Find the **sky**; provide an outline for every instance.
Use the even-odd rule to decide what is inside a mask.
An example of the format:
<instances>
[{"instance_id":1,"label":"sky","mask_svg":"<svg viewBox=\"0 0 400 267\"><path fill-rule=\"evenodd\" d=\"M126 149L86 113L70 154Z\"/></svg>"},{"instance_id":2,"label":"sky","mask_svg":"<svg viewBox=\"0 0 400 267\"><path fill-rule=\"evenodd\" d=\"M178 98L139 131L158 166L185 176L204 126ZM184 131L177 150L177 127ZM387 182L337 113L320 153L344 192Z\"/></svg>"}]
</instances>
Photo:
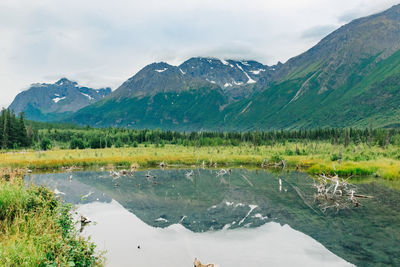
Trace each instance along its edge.
<instances>
[{"instance_id":1,"label":"sky","mask_svg":"<svg viewBox=\"0 0 400 267\"><path fill-rule=\"evenodd\" d=\"M248 59L256 60L264 64L273 65L279 61L283 62L307 50L332 31L356 18L380 12L400 2L399 0L236 0L67 0L0 0L0 107L7 107L18 93L29 88L32 83L53 83L63 76L76 81L81 85L97 88L108 87L115 89L147 64L163 61L176 66L191 57L202 56L226 59Z\"/></svg>"}]
</instances>

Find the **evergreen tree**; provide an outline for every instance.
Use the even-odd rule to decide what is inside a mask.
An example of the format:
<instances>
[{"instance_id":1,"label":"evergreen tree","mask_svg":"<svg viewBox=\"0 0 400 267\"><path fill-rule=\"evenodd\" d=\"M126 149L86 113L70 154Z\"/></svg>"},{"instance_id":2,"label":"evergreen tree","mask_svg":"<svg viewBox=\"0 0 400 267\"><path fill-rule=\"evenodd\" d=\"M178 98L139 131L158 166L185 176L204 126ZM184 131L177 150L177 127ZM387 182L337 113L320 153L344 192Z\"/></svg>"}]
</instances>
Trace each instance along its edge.
<instances>
[{"instance_id":1,"label":"evergreen tree","mask_svg":"<svg viewBox=\"0 0 400 267\"><path fill-rule=\"evenodd\" d=\"M29 145L26 127L25 124L25 114L22 112L21 111L17 124L17 140L20 147L26 147Z\"/></svg>"},{"instance_id":2,"label":"evergreen tree","mask_svg":"<svg viewBox=\"0 0 400 267\"><path fill-rule=\"evenodd\" d=\"M2 149L6 149L8 146L8 132L9 134L8 125L8 116L6 115L9 113L5 110L3 110L2 113L3 128L2 131L2 143L1 145Z\"/></svg>"}]
</instances>

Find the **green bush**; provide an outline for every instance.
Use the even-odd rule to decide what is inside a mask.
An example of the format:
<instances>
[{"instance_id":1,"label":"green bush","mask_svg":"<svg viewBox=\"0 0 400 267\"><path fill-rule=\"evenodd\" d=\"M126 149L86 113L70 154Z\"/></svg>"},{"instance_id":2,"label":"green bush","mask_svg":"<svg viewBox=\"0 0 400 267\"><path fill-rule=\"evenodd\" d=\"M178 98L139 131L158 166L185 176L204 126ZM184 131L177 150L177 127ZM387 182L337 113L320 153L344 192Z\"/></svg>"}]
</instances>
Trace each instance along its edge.
<instances>
[{"instance_id":1,"label":"green bush","mask_svg":"<svg viewBox=\"0 0 400 267\"><path fill-rule=\"evenodd\" d=\"M0 266L98 266L102 264L102 256L96 255L94 244L84 239L80 236L75 222L72 218L72 206L63 204L57 200L53 192L44 187L34 187L26 188L22 181L10 183L12 182L0 182Z\"/></svg>"},{"instance_id":2,"label":"green bush","mask_svg":"<svg viewBox=\"0 0 400 267\"><path fill-rule=\"evenodd\" d=\"M331 161L337 161L339 158L337 154L332 154L331 157Z\"/></svg>"},{"instance_id":3,"label":"green bush","mask_svg":"<svg viewBox=\"0 0 400 267\"><path fill-rule=\"evenodd\" d=\"M101 138L99 137L94 137L89 140L89 147L93 149L105 148L106 147L106 143L105 140L101 140Z\"/></svg>"},{"instance_id":4,"label":"green bush","mask_svg":"<svg viewBox=\"0 0 400 267\"><path fill-rule=\"evenodd\" d=\"M84 149L85 147L85 145L82 139L75 138L71 140L70 145L70 149Z\"/></svg>"},{"instance_id":5,"label":"green bush","mask_svg":"<svg viewBox=\"0 0 400 267\"><path fill-rule=\"evenodd\" d=\"M46 151L47 150L52 148L51 143L51 141L47 138L43 138L40 142L40 147L41 149Z\"/></svg>"},{"instance_id":6,"label":"green bush","mask_svg":"<svg viewBox=\"0 0 400 267\"><path fill-rule=\"evenodd\" d=\"M276 155L274 155L269 159L273 162L280 162L284 159L279 155L275 154Z\"/></svg>"},{"instance_id":7,"label":"green bush","mask_svg":"<svg viewBox=\"0 0 400 267\"><path fill-rule=\"evenodd\" d=\"M292 150L288 149L285 150L285 155L290 156L294 155L294 152Z\"/></svg>"},{"instance_id":8,"label":"green bush","mask_svg":"<svg viewBox=\"0 0 400 267\"><path fill-rule=\"evenodd\" d=\"M120 139L119 138L115 144L115 147L118 148L120 148L124 146L124 145Z\"/></svg>"}]
</instances>

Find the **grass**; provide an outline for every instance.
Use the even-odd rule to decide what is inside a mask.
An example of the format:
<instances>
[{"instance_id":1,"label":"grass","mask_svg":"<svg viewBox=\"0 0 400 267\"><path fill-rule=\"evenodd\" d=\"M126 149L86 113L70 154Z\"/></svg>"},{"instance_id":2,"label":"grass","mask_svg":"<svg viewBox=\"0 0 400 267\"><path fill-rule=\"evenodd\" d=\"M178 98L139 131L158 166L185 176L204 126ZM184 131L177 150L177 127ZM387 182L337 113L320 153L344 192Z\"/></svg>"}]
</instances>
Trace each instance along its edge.
<instances>
[{"instance_id":1,"label":"grass","mask_svg":"<svg viewBox=\"0 0 400 267\"><path fill-rule=\"evenodd\" d=\"M95 250L95 245L82 237L80 237L76 226L72 218L71 211L71 206L60 203L55 197L54 193L43 187L34 187L26 188L23 181L20 177L24 172L17 172L6 169L0 169L0 266L100 266L103 262L102 256L96 255Z\"/></svg>"},{"instance_id":2,"label":"grass","mask_svg":"<svg viewBox=\"0 0 400 267\"><path fill-rule=\"evenodd\" d=\"M283 159L288 167L298 167L307 171L312 174L335 172L344 177L355 176L375 175L386 179L395 180L400 178L400 149L396 146L389 146L384 148L362 144L347 146L335 145L325 142L312 142L308 143L289 143L272 146L255 148L250 145L210 147L190 147L174 145L166 145L165 147L147 146L140 145L140 147L75 150L62 150L56 149L49 151L22 151L0 153L0 166L6 166L44 170L73 166L84 167L113 165L128 168L133 164L143 167L154 167L163 161L170 165L181 165L185 166L200 165L204 162L207 166L217 164L217 166L259 166L266 159L269 165L273 165Z\"/></svg>"}]
</instances>

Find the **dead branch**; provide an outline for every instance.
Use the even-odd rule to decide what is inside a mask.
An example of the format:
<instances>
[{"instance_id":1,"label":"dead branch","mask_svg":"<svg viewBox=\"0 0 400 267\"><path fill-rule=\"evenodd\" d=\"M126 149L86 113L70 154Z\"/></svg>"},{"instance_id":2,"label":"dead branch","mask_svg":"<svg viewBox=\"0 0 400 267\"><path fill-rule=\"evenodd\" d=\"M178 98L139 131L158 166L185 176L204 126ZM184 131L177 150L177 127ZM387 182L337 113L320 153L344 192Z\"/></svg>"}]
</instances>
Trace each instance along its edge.
<instances>
[{"instance_id":1,"label":"dead branch","mask_svg":"<svg viewBox=\"0 0 400 267\"><path fill-rule=\"evenodd\" d=\"M360 198L364 199L368 198L372 198L372 196L367 196L356 193L357 189L355 185L349 183L347 179L342 179L336 174L333 176L328 176L322 173L317 179L313 186L317 191L314 197L314 201L317 202L321 210L324 212L329 209L335 209L337 211L354 207L357 207L361 205L359 201Z\"/></svg>"}]
</instances>

